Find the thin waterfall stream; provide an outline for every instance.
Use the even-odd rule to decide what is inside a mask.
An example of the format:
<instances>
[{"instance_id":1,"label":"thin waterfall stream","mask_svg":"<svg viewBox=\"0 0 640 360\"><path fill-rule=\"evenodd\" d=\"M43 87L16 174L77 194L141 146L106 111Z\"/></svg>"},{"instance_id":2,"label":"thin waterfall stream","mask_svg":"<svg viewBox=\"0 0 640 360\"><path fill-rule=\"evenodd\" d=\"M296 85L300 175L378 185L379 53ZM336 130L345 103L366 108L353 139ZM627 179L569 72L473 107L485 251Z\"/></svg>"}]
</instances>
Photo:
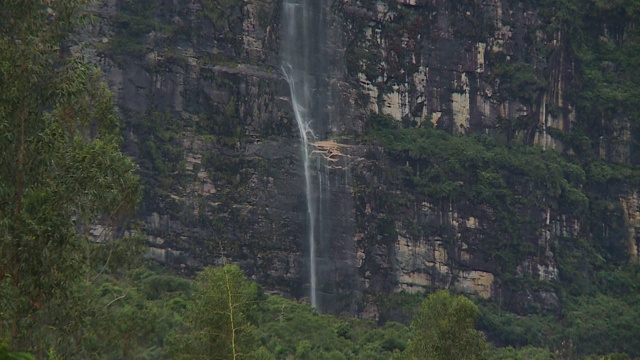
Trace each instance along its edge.
<instances>
[{"instance_id":1,"label":"thin waterfall stream","mask_svg":"<svg viewBox=\"0 0 640 360\"><path fill-rule=\"evenodd\" d=\"M316 293L317 283L316 256L316 250L315 227L318 220L317 215L317 206L313 195L312 182L312 175L310 167L310 136L312 141L315 140L315 136L309 125L309 117L306 113L307 111L302 102L299 95L296 90L294 77L291 68L283 67L284 72L291 89L292 103L295 116L299 131L302 144L302 157L304 169L307 210L308 231L307 234L309 246L310 278L310 299L313 307L317 307L317 297Z\"/></svg>"},{"instance_id":2,"label":"thin waterfall stream","mask_svg":"<svg viewBox=\"0 0 640 360\"><path fill-rule=\"evenodd\" d=\"M320 212L323 195L323 183L320 172L312 170L312 144L318 140L319 117L317 113L318 105L315 99L317 97L318 83L314 75L318 70L318 48L320 25L318 7L317 0L283 0L281 60L281 67L290 89L293 110L299 131L301 142L307 211L307 236L309 251L310 300L313 307L318 307L318 281L317 254L318 242L322 236L321 225L322 216Z\"/></svg>"}]
</instances>

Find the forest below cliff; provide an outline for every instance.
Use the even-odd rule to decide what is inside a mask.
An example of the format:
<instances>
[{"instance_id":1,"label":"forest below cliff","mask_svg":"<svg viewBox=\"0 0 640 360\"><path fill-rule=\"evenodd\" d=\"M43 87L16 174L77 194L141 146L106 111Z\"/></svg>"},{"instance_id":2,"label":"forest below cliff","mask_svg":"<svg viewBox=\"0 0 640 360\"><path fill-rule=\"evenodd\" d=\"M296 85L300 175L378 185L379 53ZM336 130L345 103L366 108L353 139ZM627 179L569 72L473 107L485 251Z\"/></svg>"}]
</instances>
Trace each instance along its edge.
<instances>
[{"instance_id":1,"label":"forest below cliff","mask_svg":"<svg viewBox=\"0 0 640 360\"><path fill-rule=\"evenodd\" d=\"M338 258L354 255L325 280L326 301L337 305L323 312L308 305L304 231L298 136L277 60L278 5L271 1L201 0L193 7L152 0L103 2L30 0L0 4L0 215L0 359L531 359L590 359L619 360L640 358L640 270L637 233L640 229L640 175L638 151L640 69L640 2L629 0L538 0L517 5L497 27L480 1L335 1L327 5L333 20L346 30L335 38L345 42L342 67L325 75L346 78L327 82L350 90L328 107L353 108L333 118L348 119L350 124L333 124L326 132L333 149L318 147L315 152L346 157L331 168L330 176L340 198L350 199L334 228L351 241L332 248ZM456 54L458 43L489 50L450 71L441 61L431 65L434 88L411 98L406 112L393 98L418 89L402 79L418 78L435 53ZM478 95L469 105L489 104L485 113L468 109L468 120L458 121L466 106L455 106L470 93ZM491 49L491 40L508 27L512 37ZM253 30L266 40L260 46L248 34ZM455 98L438 104L416 98Z\"/></svg>"}]
</instances>

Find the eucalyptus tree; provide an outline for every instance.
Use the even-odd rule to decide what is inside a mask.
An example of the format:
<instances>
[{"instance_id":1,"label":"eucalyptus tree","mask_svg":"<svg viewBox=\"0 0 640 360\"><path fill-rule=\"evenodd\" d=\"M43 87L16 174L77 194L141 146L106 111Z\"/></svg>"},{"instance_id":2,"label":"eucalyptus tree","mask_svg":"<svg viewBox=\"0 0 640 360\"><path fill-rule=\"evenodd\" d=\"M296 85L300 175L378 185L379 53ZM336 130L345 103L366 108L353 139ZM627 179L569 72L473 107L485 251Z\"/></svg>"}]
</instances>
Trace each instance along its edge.
<instances>
[{"instance_id":1,"label":"eucalyptus tree","mask_svg":"<svg viewBox=\"0 0 640 360\"><path fill-rule=\"evenodd\" d=\"M263 294L258 285L246 279L241 269L236 265L226 264L218 268L207 267L198 275L194 295L194 300L185 319L185 329L179 329L180 334L174 335L170 341L170 351L177 359L230 359L259 358L256 339L254 331L256 327L259 307Z\"/></svg>"},{"instance_id":2,"label":"eucalyptus tree","mask_svg":"<svg viewBox=\"0 0 640 360\"><path fill-rule=\"evenodd\" d=\"M88 0L0 0L0 340L8 338L12 347L31 348L28 339L38 313L46 312L51 302L64 303L65 297L77 283L90 279L91 269L103 269L106 263L96 264L91 262L97 247L110 246L89 241L89 224L101 224L106 229L121 229L122 223L135 208L141 193L133 162L120 152L118 120L108 89L99 79L97 70L84 61L79 51L72 51L69 35L89 18L84 10ZM57 316L49 316L51 330L71 326Z\"/></svg>"}]
</instances>

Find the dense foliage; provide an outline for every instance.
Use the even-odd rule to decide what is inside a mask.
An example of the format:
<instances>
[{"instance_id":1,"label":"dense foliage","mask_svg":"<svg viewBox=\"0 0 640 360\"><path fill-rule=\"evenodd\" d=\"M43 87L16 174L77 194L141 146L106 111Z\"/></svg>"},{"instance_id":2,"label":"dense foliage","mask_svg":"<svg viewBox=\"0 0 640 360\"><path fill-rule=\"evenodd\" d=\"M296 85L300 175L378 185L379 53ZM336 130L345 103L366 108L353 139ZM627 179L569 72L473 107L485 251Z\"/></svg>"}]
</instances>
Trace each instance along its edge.
<instances>
[{"instance_id":1,"label":"dense foliage","mask_svg":"<svg viewBox=\"0 0 640 360\"><path fill-rule=\"evenodd\" d=\"M129 272L128 277L112 274L102 274L89 287L75 288L74 297L84 299L86 323L82 326L83 336L76 337L72 348L66 347L64 337L48 349L48 358L57 358L144 359L367 359L446 359L457 358L542 360L583 358L589 354L611 354L592 357L588 359L629 359L635 339L629 339L635 332L618 313L598 313L607 310L611 301L603 297L595 302L588 299L572 308L571 313L580 311L579 325L573 324L564 331L558 321L528 317L513 318L507 332L521 341L511 340L516 347L488 349L483 334L474 329L475 317L480 316L480 326L491 334L497 329L486 328L486 319L508 319L511 315L482 304L478 307L467 298L441 291L428 296L412 295L420 305L410 326L390 321L383 325L369 320L318 314L308 305L265 293L259 286L245 278L236 265L205 269L194 282L167 273L151 264ZM592 336L586 349L577 348L583 343L579 336ZM595 328L610 332L610 336L599 336ZM619 344L616 332L626 337ZM556 341L552 333L561 341Z\"/></svg>"},{"instance_id":2,"label":"dense foliage","mask_svg":"<svg viewBox=\"0 0 640 360\"><path fill-rule=\"evenodd\" d=\"M97 71L85 63L76 50L70 48L67 37L74 27L86 21L86 17L80 10L87 2L70 0L51 3L47 1L3 2L0 15L4 20L0 25L0 144L0 341L7 340L11 346L31 350L40 356L50 346L64 342L71 348L81 333L82 323L89 320L85 315L84 299L74 297L74 292L88 285L95 275L119 265L123 248L135 254L133 237L124 233L127 218L136 207L140 191L134 163L119 151L120 135L116 116L107 87L99 81Z\"/></svg>"},{"instance_id":3,"label":"dense foliage","mask_svg":"<svg viewBox=\"0 0 640 360\"><path fill-rule=\"evenodd\" d=\"M462 296L451 296L447 291L440 291L430 296L423 302L421 311L413 321L414 336L407 352L410 358L417 359L424 358L438 360L457 359L468 360L485 359L487 351L487 344L482 333L474 329L474 325L479 313L477 306L468 299Z\"/></svg>"},{"instance_id":4,"label":"dense foliage","mask_svg":"<svg viewBox=\"0 0 640 360\"><path fill-rule=\"evenodd\" d=\"M237 266L227 265L222 267L205 269L194 282L145 267L132 271L127 278L104 273L91 287L78 290L74 296L84 298L92 313L81 314L90 322L84 326L85 336L76 338L75 353L68 348L50 347L49 358L80 358L121 359L125 358L146 359L327 359L403 359L409 356L408 349L412 336L409 327L391 321L381 327L373 321L317 314L309 305L266 294L260 287L246 279ZM453 299L473 315L478 309L468 299L443 293L434 295L439 298L426 302L418 320L414 323L415 334L432 331L424 322L436 322L440 315L431 303L447 306L437 299ZM439 334L432 333L427 341L437 341L451 351L466 351L465 344L456 342L446 324ZM457 315L455 305L448 315L447 320L473 331L473 316L466 317L467 313ZM411 351L411 358L424 358L415 344ZM425 339L416 337L421 346L426 346Z\"/></svg>"},{"instance_id":5,"label":"dense foliage","mask_svg":"<svg viewBox=\"0 0 640 360\"><path fill-rule=\"evenodd\" d=\"M486 304L480 307L482 312L466 298L439 291L428 297L413 295L421 303L411 327L396 322L388 322L382 326L373 321L317 314L310 306L277 296L267 295L260 287L246 279L236 266L229 265L222 267L205 269L194 282L166 273L159 268L145 266L129 272L128 277L112 274L102 274L89 287L75 288L72 297L83 300L85 321L82 325L82 336L75 337L73 348L60 336L47 350L49 359L66 358L134 359L207 358L233 359L232 332L236 330L236 359L403 359L424 358L425 354L435 352L431 358L449 359L446 354L464 352L479 356L483 347L482 335L473 329L474 316L503 318L510 315L493 310L488 314ZM558 343L544 339L538 342L538 347L494 348L483 358L537 360L578 358L568 336ZM633 334L623 323L604 324L607 319L617 321L615 316L590 314L579 319L587 326L609 326L610 331ZM520 327L527 330L519 336L535 336L548 330L529 327L533 320L519 317L510 326L510 333L517 334ZM585 353L604 354L612 347L611 355L592 359L631 359L621 352L615 355L613 351L621 351L626 348L601 346L595 341ZM569 331L588 335L590 330L579 327ZM544 326L560 326L547 319ZM231 309L234 313L234 325L230 321ZM592 340L609 340L595 336ZM4 350L0 346L0 360ZM467 331L470 336L462 336Z\"/></svg>"}]
</instances>

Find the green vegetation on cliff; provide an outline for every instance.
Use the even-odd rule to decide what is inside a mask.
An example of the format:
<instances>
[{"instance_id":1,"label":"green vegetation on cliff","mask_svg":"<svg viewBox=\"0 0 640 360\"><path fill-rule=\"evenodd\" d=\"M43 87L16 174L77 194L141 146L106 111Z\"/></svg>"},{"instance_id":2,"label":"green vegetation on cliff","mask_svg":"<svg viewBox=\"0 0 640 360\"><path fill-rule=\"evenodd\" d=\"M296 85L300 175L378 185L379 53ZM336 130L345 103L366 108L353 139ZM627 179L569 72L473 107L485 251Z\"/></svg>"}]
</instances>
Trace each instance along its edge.
<instances>
[{"instance_id":1,"label":"green vegetation on cliff","mask_svg":"<svg viewBox=\"0 0 640 360\"><path fill-rule=\"evenodd\" d=\"M489 225L483 226L483 234L492 240L475 244L475 256L495 265L494 274L499 277L502 288L513 293L538 291L557 293L559 305L546 308L544 303L524 306L516 303L496 304L483 304L480 325L492 341L499 345L547 347L574 356L621 352L637 357L640 312L636 281L639 268L626 248L628 234L597 231L604 226L611 229L624 228L619 219L622 213L618 197L608 192L613 188L638 185L640 173L632 167L572 156L521 145L505 145L487 136L456 136L431 128L400 128L389 116L373 115L367 139L369 143L382 147L390 157L390 169L385 170L405 191L400 195L393 195L388 202L389 212L401 212L403 208L416 203L453 204L459 211L481 209L491 217L484 218L483 212L473 211L473 215ZM580 229L566 231L549 244L540 243L539 235L527 233L528 223L548 212L565 215L581 223ZM546 280L535 278L521 269L522 259L538 258L545 254L546 246L550 247L559 272L558 277ZM423 221L417 223L418 231L426 237L435 236L445 244L455 244L454 232ZM467 264L462 262L453 266L464 268Z\"/></svg>"},{"instance_id":2,"label":"green vegetation on cliff","mask_svg":"<svg viewBox=\"0 0 640 360\"><path fill-rule=\"evenodd\" d=\"M636 25L640 19L640 4L633 0L618 0L614 1L592 0L587 1L571 0L556 1L552 0L537 0L533 2L546 24L546 28L542 29L549 37L560 39L559 45L565 47L575 64L574 89L567 89L571 103L576 109L579 119L575 123L568 141L580 157L596 157L603 154L611 160L639 164L637 137L640 126L640 105L637 100L640 95L640 53L639 49L640 31ZM617 153L616 148L630 147L630 156Z\"/></svg>"}]
</instances>

